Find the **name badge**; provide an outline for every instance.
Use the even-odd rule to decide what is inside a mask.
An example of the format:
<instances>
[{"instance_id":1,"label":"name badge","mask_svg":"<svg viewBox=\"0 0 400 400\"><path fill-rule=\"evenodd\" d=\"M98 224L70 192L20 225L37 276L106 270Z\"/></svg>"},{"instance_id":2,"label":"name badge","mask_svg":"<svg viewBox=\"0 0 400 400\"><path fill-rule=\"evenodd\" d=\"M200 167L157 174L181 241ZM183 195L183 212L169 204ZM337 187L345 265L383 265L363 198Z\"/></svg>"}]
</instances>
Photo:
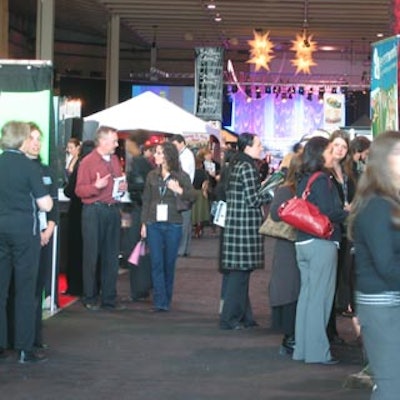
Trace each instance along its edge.
<instances>
[{"instance_id":1,"label":"name badge","mask_svg":"<svg viewBox=\"0 0 400 400\"><path fill-rule=\"evenodd\" d=\"M159 222L164 222L168 220L168 205L166 204L159 204L157 205L156 214L156 220Z\"/></svg>"},{"instance_id":2,"label":"name badge","mask_svg":"<svg viewBox=\"0 0 400 400\"><path fill-rule=\"evenodd\" d=\"M46 185L50 185L52 184L52 180L50 176L43 176L43 184Z\"/></svg>"}]
</instances>

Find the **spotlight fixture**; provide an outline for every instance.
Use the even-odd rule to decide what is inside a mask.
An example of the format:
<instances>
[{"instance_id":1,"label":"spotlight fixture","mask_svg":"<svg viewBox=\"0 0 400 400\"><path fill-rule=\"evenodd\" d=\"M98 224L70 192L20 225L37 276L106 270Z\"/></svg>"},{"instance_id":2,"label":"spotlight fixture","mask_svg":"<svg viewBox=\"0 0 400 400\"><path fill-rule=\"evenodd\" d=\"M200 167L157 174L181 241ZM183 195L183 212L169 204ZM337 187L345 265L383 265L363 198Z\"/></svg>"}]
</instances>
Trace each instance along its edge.
<instances>
[{"instance_id":1,"label":"spotlight fixture","mask_svg":"<svg viewBox=\"0 0 400 400\"><path fill-rule=\"evenodd\" d=\"M319 101L323 101L324 93L325 93L325 89L324 87L320 87L318 93L318 99Z\"/></svg>"},{"instance_id":2,"label":"spotlight fixture","mask_svg":"<svg viewBox=\"0 0 400 400\"><path fill-rule=\"evenodd\" d=\"M255 90L256 94L256 99L260 99L261 97L261 91L259 86L256 86Z\"/></svg>"},{"instance_id":3,"label":"spotlight fixture","mask_svg":"<svg viewBox=\"0 0 400 400\"><path fill-rule=\"evenodd\" d=\"M337 88L336 87L332 87L331 92L332 94L336 94L337 92Z\"/></svg>"},{"instance_id":4,"label":"spotlight fixture","mask_svg":"<svg viewBox=\"0 0 400 400\"><path fill-rule=\"evenodd\" d=\"M215 22L221 22L222 20L222 18L220 14L218 13L217 13L214 19Z\"/></svg>"},{"instance_id":5,"label":"spotlight fixture","mask_svg":"<svg viewBox=\"0 0 400 400\"><path fill-rule=\"evenodd\" d=\"M303 95L304 95L304 87L303 86L299 86L298 90L298 94Z\"/></svg>"},{"instance_id":6,"label":"spotlight fixture","mask_svg":"<svg viewBox=\"0 0 400 400\"><path fill-rule=\"evenodd\" d=\"M340 92L345 95L347 94L348 90L348 88L344 86L340 88Z\"/></svg>"},{"instance_id":7,"label":"spotlight fixture","mask_svg":"<svg viewBox=\"0 0 400 400\"><path fill-rule=\"evenodd\" d=\"M312 101L313 99L313 89L314 88L310 87L307 94L307 100Z\"/></svg>"},{"instance_id":8,"label":"spotlight fixture","mask_svg":"<svg viewBox=\"0 0 400 400\"><path fill-rule=\"evenodd\" d=\"M287 93L285 92L281 94L281 97L282 103L286 103L287 101Z\"/></svg>"},{"instance_id":9,"label":"spotlight fixture","mask_svg":"<svg viewBox=\"0 0 400 400\"><path fill-rule=\"evenodd\" d=\"M237 85L233 85L231 91L233 94L237 93L238 92L238 88Z\"/></svg>"},{"instance_id":10,"label":"spotlight fixture","mask_svg":"<svg viewBox=\"0 0 400 400\"><path fill-rule=\"evenodd\" d=\"M279 86L274 86L273 91L274 95L275 93L275 98L278 98L280 93L281 93L281 87Z\"/></svg>"},{"instance_id":11,"label":"spotlight fixture","mask_svg":"<svg viewBox=\"0 0 400 400\"><path fill-rule=\"evenodd\" d=\"M268 84L265 88L265 93L267 94L271 94L271 86L269 85Z\"/></svg>"},{"instance_id":12,"label":"spotlight fixture","mask_svg":"<svg viewBox=\"0 0 400 400\"><path fill-rule=\"evenodd\" d=\"M273 93L275 94L279 93L278 94L281 92L281 88L278 86L274 86L273 89Z\"/></svg>"},{"instance_id":13,"label":"spotlight fixture","mask_svg":"<svg viewBox=\"0 0 400 400\"><path fill-rule=\"evenodd\" d=\"M248 98L251 98L252 97L252 93L251 86L249 85L245 87L245 93Z\"/></svg>"}]
</instances>

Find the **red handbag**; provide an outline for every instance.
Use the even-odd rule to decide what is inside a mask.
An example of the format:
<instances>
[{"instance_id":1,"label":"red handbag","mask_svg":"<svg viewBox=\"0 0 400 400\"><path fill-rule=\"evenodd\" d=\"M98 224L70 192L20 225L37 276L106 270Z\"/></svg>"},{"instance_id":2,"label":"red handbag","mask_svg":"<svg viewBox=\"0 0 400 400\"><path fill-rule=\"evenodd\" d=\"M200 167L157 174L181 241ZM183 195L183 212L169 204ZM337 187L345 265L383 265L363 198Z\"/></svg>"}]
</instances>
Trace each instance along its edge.
<instances>
[{"instance_id":1,"label":"red handbag","mask_svg":"<svg viewBox=\"0 0 400 400\"><path fill-rule=\"evenodd\" d=\"M334 227L327 216L321 213L318 207L306 200L310 193L310 189L312 184L322 172L315 172L309 179L301 197L295 197L281 204L278 210L278 214L280 219L298 230L320 238L327 239L332 235Z\"/></svg>"}]
</instances>

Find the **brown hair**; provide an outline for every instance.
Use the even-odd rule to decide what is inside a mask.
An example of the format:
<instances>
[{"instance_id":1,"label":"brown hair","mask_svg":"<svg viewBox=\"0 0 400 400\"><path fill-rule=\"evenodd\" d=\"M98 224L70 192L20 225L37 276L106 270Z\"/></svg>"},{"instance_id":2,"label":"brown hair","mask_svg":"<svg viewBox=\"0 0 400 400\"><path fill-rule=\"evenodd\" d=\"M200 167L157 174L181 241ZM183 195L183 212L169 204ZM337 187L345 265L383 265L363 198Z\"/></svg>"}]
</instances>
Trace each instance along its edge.
<instances>
[{"instance_id":1,"label":"brown hair","mask_svg":"<svg viewBox=\"0 0 400 400\"><path fill-rule=\"evenodd\" d=\"M400 199L399 188L394 184L392 173L388 164L388 158L394 146L400 143L400 132L396 131L388 131L381 134L375 139L371 145L368 161L366 168L359 181L349 217L348 232L349 237L352 238L352 233L354 225L354 221L357 215L368 202L371 197L376 196L384 197L393 205L392 210L392 222L396 227L400 227Z\"/></svg>"},{"instance_id":2,"label":"brown hair","mask_svg":"<svg viewBox=\"0 0 400 400\"><path fill-rule=\"evenodd\" d=\"M72 137L68 139L68 143L71 143L75 145L75 147L79 147L81 144L80 140L79 139L75 137Z\"/></svg>"},{"instance_id":3,"label":"brown hair","mask_svg":"<svg viewBox=\"0 0 400 400\"><path fill-rule=\"evenodd\" d=\"M293 194L296 192L296 187L298 179L298 172L300 168L301 164L301 155L299 154L295 154L291 153L293 154L290 161L288 168L287 174L284 182L283 185L288 186L291 190Z\"/></svg>"}]
</instances>

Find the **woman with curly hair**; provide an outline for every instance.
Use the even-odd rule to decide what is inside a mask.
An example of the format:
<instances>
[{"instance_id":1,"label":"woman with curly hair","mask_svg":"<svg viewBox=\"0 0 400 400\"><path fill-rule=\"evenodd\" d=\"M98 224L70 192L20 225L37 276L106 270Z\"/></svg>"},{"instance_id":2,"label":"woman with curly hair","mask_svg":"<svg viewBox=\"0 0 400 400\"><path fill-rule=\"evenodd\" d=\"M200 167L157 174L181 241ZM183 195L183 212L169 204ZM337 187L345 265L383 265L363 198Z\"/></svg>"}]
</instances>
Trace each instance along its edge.
<instances>
[{"instance_id":1,"label":"woman with curly hair","mask_svg":"<svg viewBox=\"0 0 400 400\"><path fill-rule=\"evenodd\" d=\"M146 238L150 251L152 270L154 311L169 311L172 299L176 261L180 241L182 234L182 216L177 207L177 198L179 197L183 200L194 201L196 196L188 174L180 168L178 151L172 143L165 142L156 146L155 159L156 168L148 173L142 198L141 229L141 237Z\"/></svg>"}]
</instances>

